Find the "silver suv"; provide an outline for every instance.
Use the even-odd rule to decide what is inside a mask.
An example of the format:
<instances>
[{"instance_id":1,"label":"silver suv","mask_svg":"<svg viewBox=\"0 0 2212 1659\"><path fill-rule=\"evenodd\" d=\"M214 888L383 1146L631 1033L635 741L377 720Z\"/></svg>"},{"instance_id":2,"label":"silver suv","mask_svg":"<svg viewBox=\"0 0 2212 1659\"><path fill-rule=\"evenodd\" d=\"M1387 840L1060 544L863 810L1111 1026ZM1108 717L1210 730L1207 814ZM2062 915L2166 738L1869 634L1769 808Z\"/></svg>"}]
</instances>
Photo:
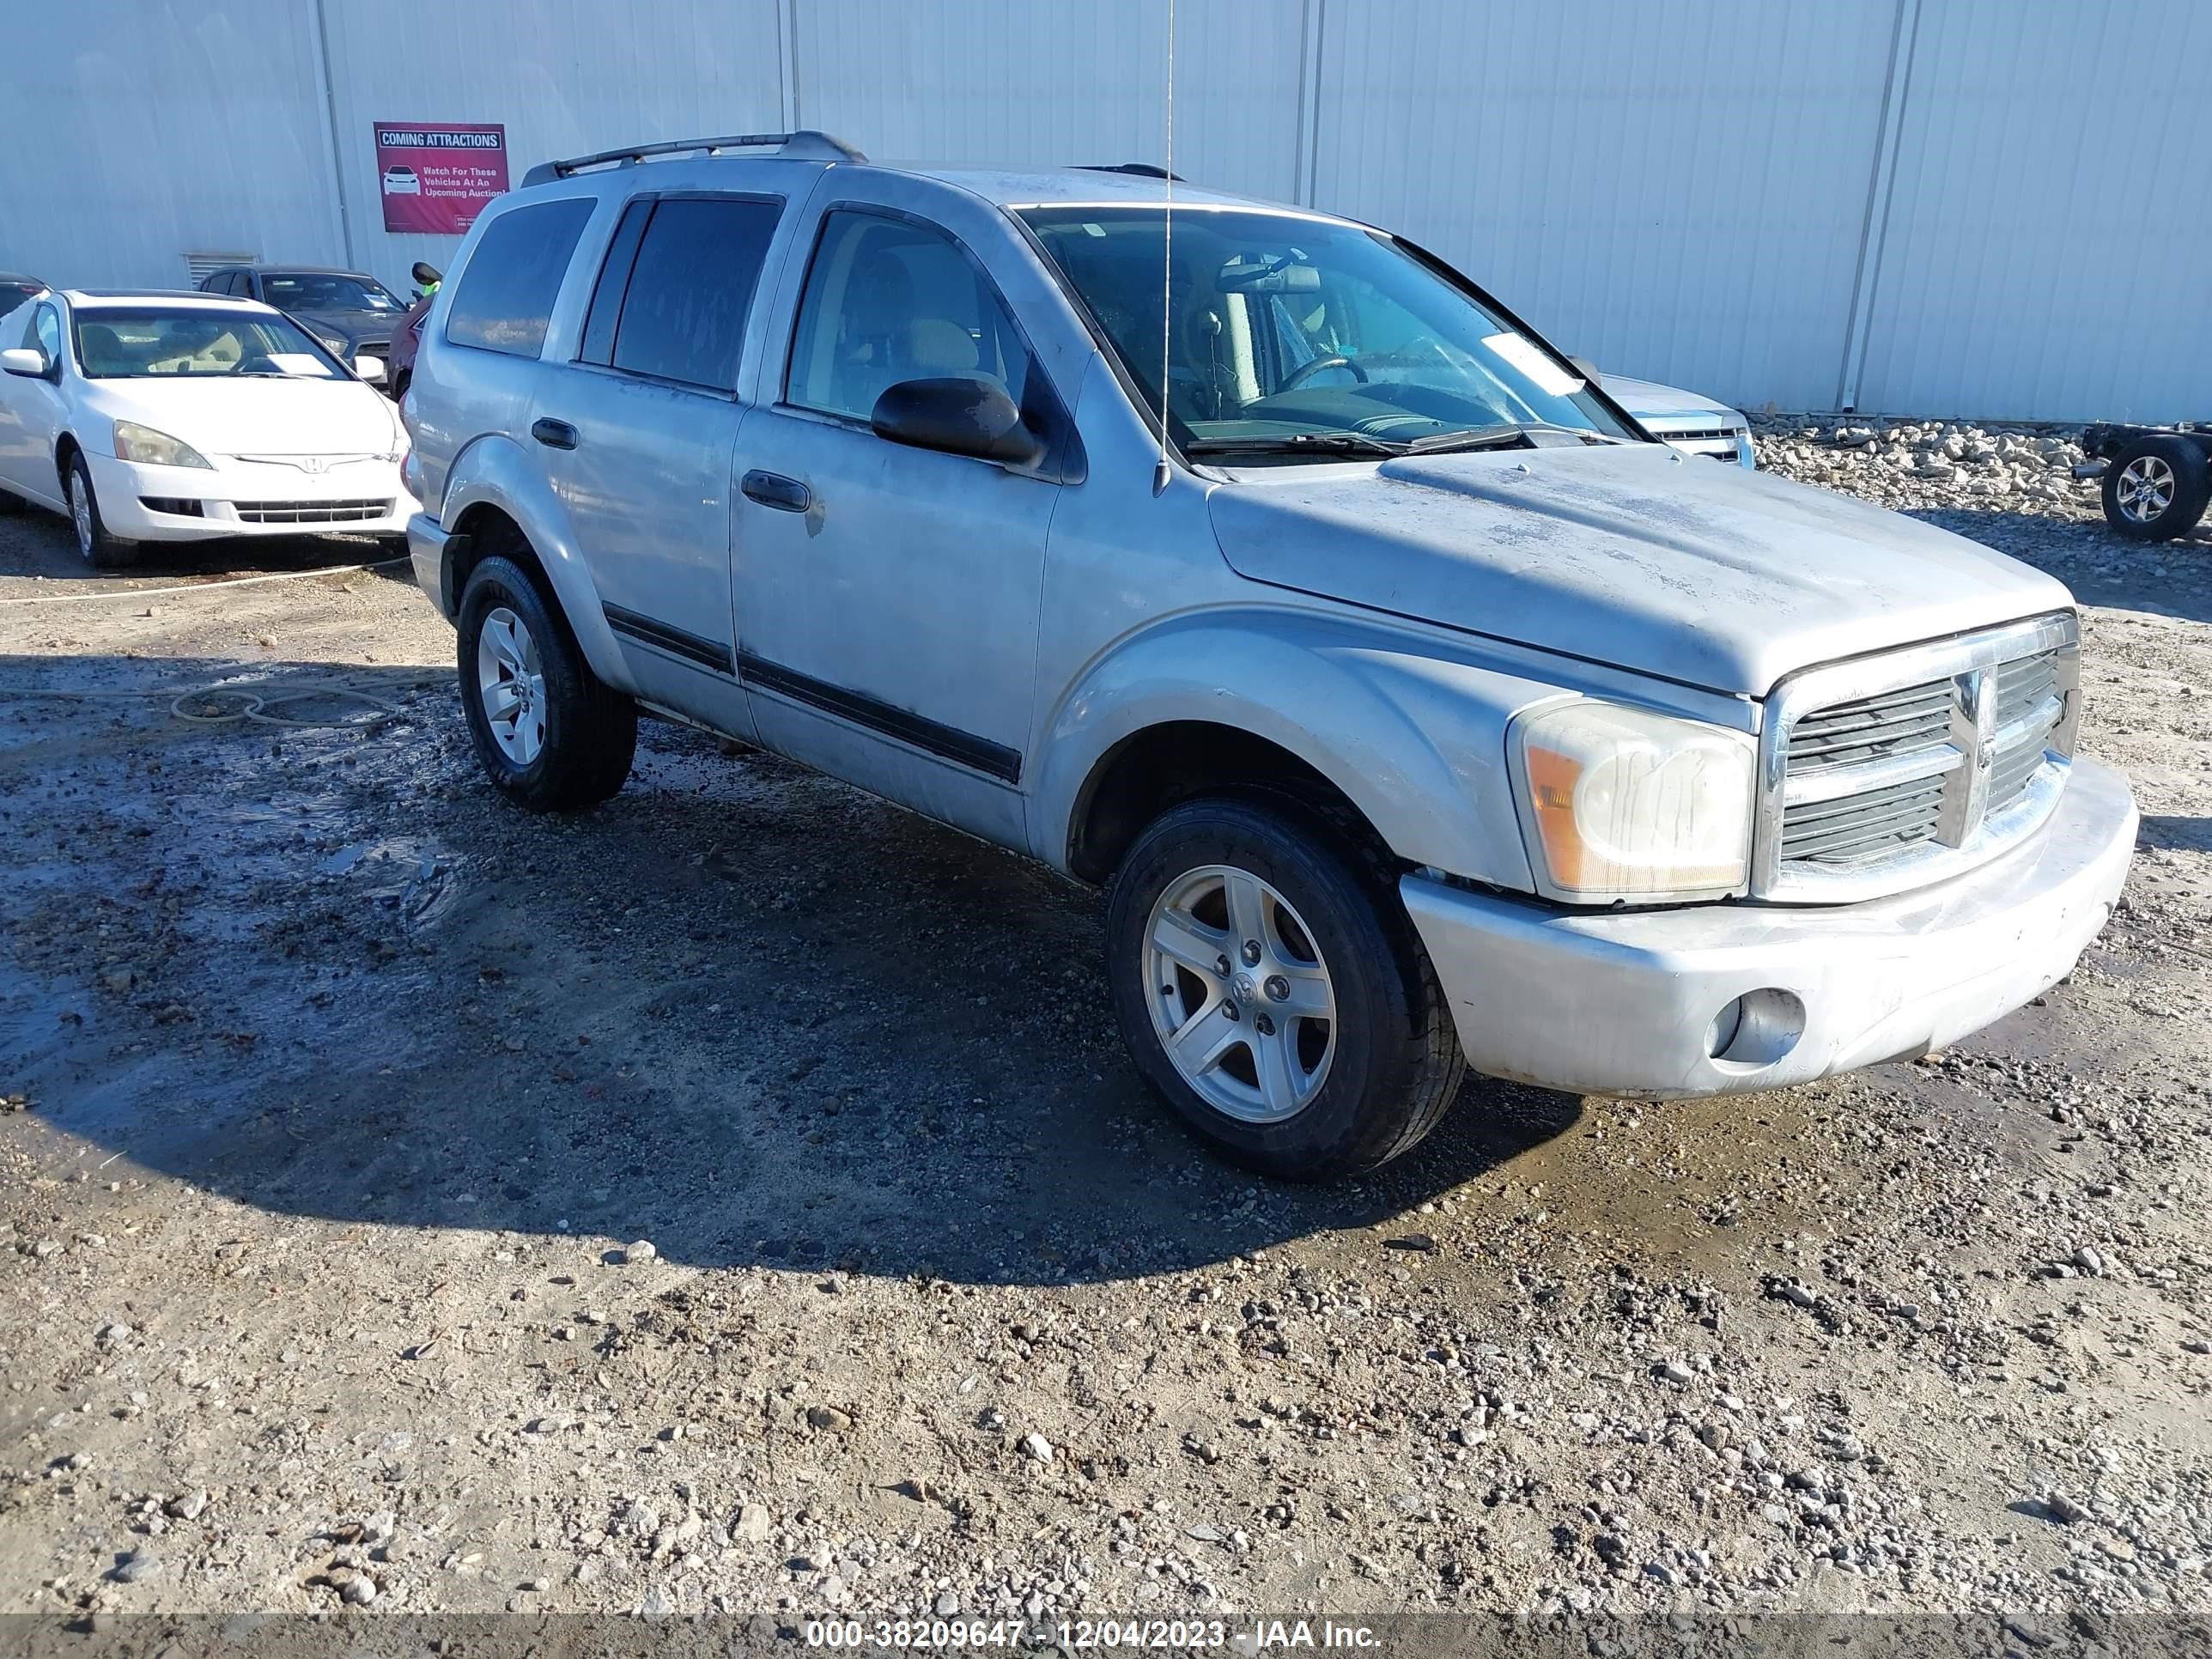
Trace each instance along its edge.
<instances>
[{"instance_id":1,"label":"silver suv","mask_svg":"<svg viewBox=\"0 0 2212 1659\"><path fill-rule=\"evenodd\" d=\"M1494 299L1418 246L1356 222L1182 187L1145 168L998 171L879 167L820 133L655 146L543 166L476 223L427 323L409 401L419 580L458 628L461 690L476 747L495 788L530 808L586 807L623 787L642 708L763 745L1106 889L1111 1012L1142 1075L1208 1142L1261 1170L1314 1177L1379 1164L1420 1139L1474 1071L1580 1091L1658 1097L1771 1088L1947 1044L2065 975L2122 889L2136 815L2120 777L2072 754L2080 712L2076 616L2060 584L1975 544L1861 503L1668 448Z\"/></svg>"}]
</instances>

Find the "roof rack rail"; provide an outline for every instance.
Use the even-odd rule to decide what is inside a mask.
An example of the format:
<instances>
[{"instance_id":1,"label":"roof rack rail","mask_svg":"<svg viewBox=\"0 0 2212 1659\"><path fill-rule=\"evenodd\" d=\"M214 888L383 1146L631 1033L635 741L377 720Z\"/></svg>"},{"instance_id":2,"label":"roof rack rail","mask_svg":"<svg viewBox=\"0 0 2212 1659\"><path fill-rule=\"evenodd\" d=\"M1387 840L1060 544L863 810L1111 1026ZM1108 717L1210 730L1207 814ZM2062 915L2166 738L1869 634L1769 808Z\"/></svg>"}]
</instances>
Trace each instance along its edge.
<instances>
[{"instance_id":1,"label":"roof rack rail","mask_svg":"<svg viewBox=\"0 0 2212 1659\"><path fill-rule=\"evenodd\" d=\"M1095 171L1157 179L1175 182L1187 182L1182 175L1171 173L1164 167L1156 164L1139 162L1126 162L1116 164L1076 164L1077 170Z\"/></svg>"},{"instance_id":2,"label":"roof rack rail","mask_svg":"<svg viewBox=\"0 0 2212 1659\"><path fill-rule=\"evenodd\" d=\"M635 163L651 156L695 152L711 155L729 149L773 147L778 155L793 159L864 163L867 158L858 149L827 133L815 130L800 130L786 133L738 135L663 142L622 148L539 164L529 169L523 181L526 187L566 178L582 171L610 164Z\"/></svg>"}]
</instances>

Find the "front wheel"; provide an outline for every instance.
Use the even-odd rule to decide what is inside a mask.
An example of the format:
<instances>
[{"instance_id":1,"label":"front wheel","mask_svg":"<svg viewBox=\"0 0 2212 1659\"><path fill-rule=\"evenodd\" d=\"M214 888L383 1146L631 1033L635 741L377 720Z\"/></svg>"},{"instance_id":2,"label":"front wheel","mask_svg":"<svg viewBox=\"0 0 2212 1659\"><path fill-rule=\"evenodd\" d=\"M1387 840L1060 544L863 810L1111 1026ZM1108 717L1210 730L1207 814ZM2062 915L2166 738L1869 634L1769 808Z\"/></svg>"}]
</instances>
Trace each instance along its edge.
<instances>
[{"instance_id":1,"label":"front wheel","mask_svg":"<svg viewBox=\"0 0 2212 1659\"><path fill-rule=\"evenodd\" d=\"M99 506L88 464L82 453L72 455L68 479L70 515L80 556L91 567L101 569L124 568L136 562L137 544L118 539L107 531Z\"/></svg>"},{"instance_id":2,"label":"front wheel","mask_svg":"<svg viewBox=\"0 0 2212 1659\"><path fill-rule=\"evenodd\" d=\"M1108 914L1109 976L1120 1028L1145 1079L1202 1139L1234 1162L1274 1176L1315 1181L1376 1167L1412 1148L1440 1121L1464 1077L1464 1061L1438 984L1381 860L1364 856L1352 838L1286 805L1229 799L1195 800L1170 811L1142 832L1114 881Z\"/></svg>"},{"instance_id":3,"label":"front wheel","mask_svg":"<svg viewBox=\"0 0 2212 1659\"><path fill-rule=\"evenodd\" d=\"M512 800L538 811L566 810L597 804L617 793L629 775L635 752L637 720L635 703L594 676L555 607L527 571L505 556L485 558L470 573L457 618L461 699L476 750L492 784Z\"/></svg>"}]
</instances>

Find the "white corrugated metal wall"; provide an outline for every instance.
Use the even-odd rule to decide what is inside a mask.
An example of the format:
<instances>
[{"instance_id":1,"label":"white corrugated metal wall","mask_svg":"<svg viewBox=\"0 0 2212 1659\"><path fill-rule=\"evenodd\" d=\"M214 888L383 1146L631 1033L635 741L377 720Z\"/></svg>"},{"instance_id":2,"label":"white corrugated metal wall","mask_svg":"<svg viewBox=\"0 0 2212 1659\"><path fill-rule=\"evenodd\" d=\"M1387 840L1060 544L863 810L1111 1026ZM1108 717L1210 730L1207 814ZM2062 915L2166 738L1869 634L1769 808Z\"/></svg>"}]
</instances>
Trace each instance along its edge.
<instances>
[{"instance_id":1,"label":"white corrugated metal wall","mask_svg":"<svg viewBox=\"0 0 2212 1659\"><path fill-rule=\"evenodd\" d=\"M2212 395L2212 324L2186 300L2212 267L2212 222L2175 162L2199 143L2212 8L2205 0L1177 0L1176 166L1194 180L1389 223L1462 265L1562 343L1618 371L1688 385L1747 404L2045 419L2201 416ZM195 250L362 264L397 283L416 257L443 264L452 240L383 232L369 137L373 120L505 122L516 176L534 160L642 139L805 125L828 128L878 155L1039 163L1160 157L1165 0L85 0L15 20L0 85L0 264L78 283L175 283ZM2160 301L2158 327L2115 324L2116 305Z\"/></svg>"}]
</instances>

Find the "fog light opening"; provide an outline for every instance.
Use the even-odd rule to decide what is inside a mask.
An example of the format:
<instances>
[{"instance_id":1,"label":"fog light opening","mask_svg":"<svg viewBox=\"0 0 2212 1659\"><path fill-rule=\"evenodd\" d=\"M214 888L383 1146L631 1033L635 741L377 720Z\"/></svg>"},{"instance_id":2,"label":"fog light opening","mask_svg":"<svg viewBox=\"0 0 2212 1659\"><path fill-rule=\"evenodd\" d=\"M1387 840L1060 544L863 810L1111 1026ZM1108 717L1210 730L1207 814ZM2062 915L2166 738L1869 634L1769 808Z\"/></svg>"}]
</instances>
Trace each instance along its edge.
<instances>
[{"instance_id":1,"label":"fog light opening","mask_svg":"<svg viewBox=\"0 0 2212 1659\"><path fill-rule=\"evenodd\" d=\"M1805 1006L1796 994L1779 988L1765 987L1734 999L1717 1012L1707 1031L1706 1044L1709 1056L1720 1065L1753 1070L1770 1066L1787 1056L1804 1033Z\"/></svg>"}]
</instances>

